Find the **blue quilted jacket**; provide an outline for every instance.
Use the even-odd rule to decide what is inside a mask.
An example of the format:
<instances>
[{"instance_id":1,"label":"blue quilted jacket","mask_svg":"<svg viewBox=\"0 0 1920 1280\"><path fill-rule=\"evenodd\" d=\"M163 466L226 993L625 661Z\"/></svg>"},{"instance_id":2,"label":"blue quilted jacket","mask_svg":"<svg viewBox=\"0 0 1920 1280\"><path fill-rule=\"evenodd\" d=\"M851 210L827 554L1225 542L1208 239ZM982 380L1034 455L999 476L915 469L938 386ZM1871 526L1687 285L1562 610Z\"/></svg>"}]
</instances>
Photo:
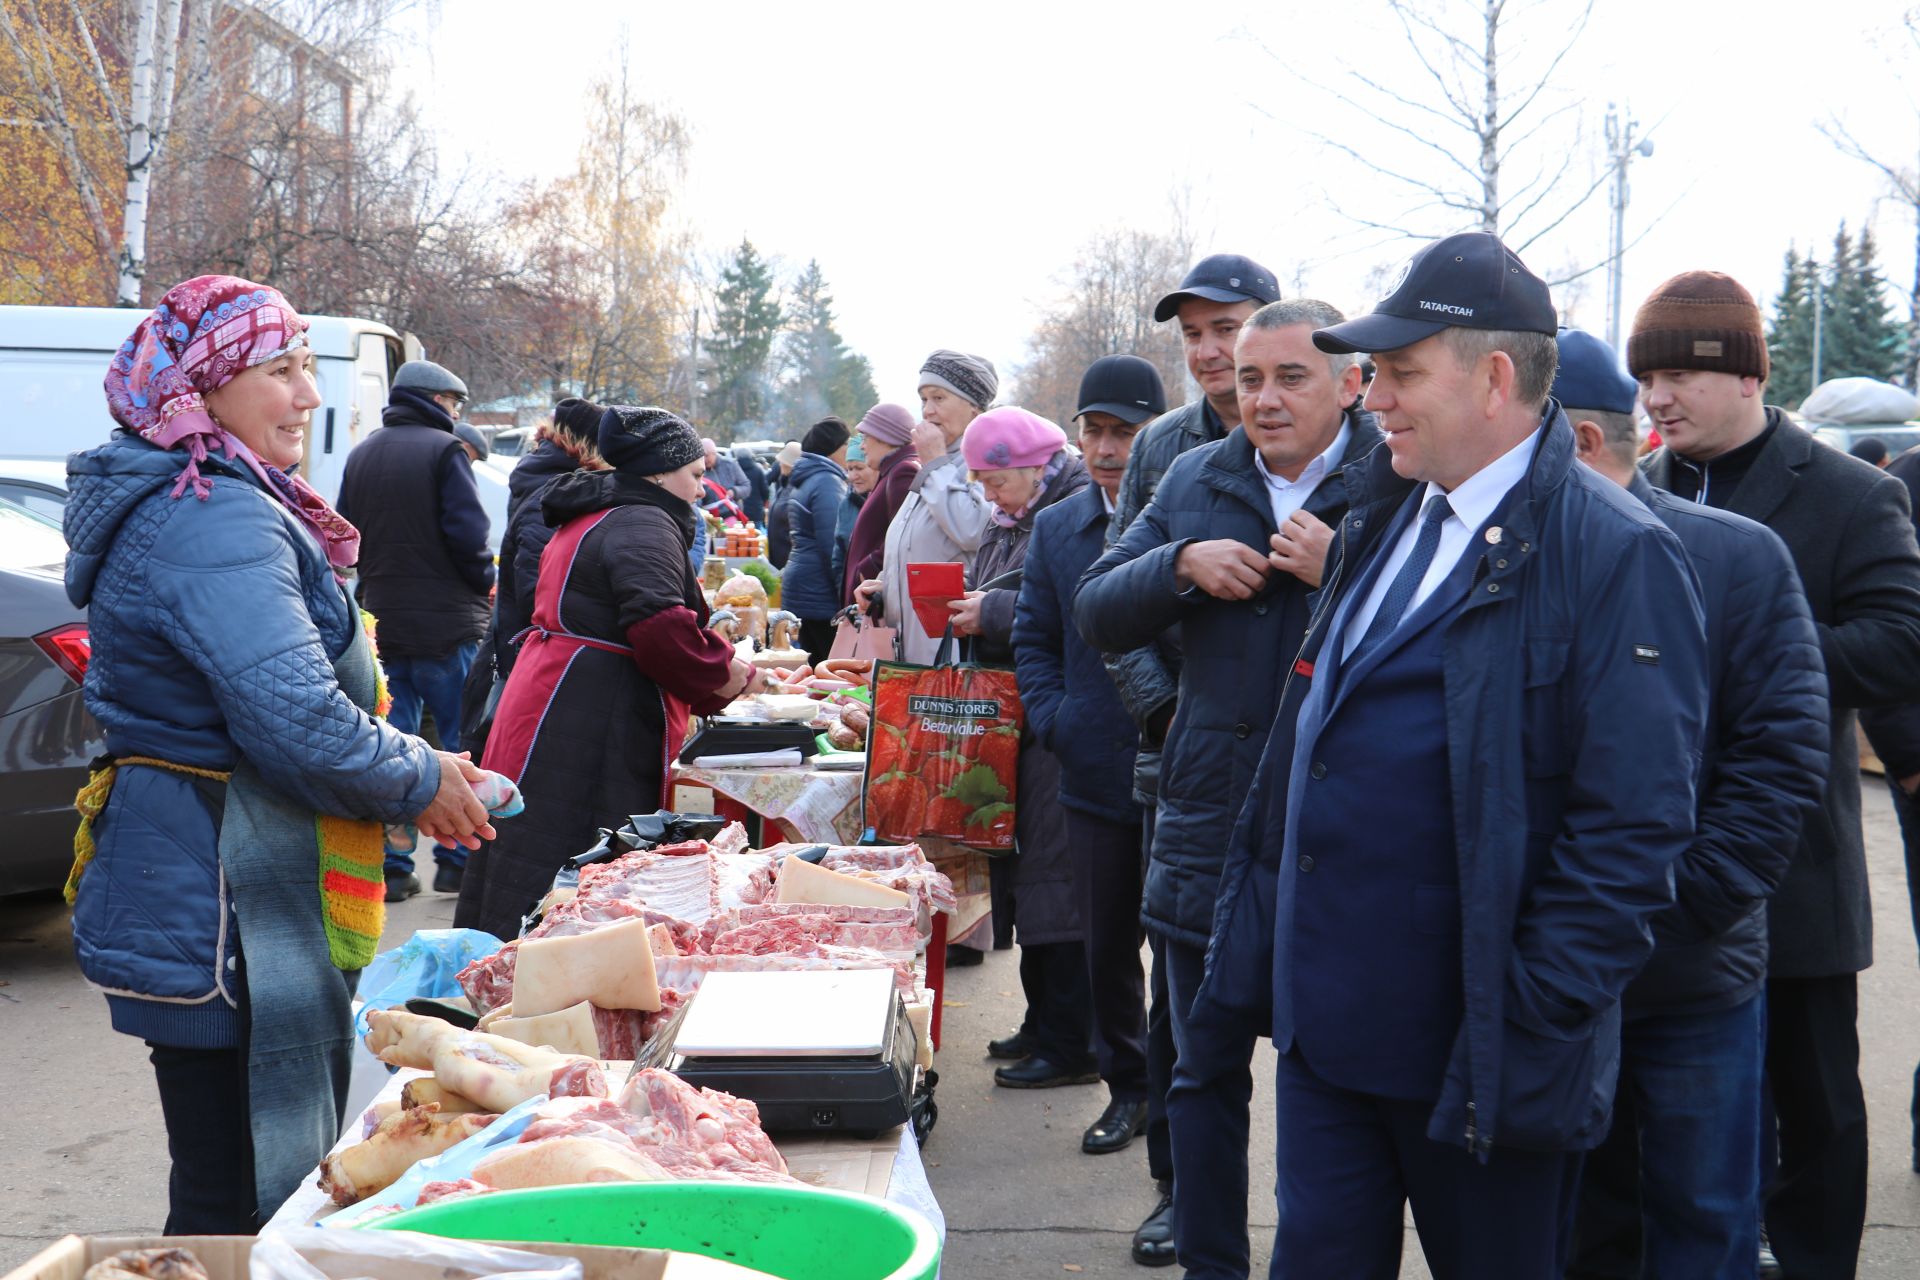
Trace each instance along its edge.
<instances>
[{"instance_id":1,"label":"blue quilted jacket","mask_svg":"<svg viewBox=\"0 0 1920 1280\"><path fill-rule=\"evenodd\" d=\"M357 621L316 540L249 474L216 458L201 465L213 484L207 500L169 495L185 459L118 432L110 443L69 458L67 595L89 611L92 647L84 698L114 756L145 756L224 772L245 756L275 788L316 812L396 823L414 817L430 803L438 786L438 766L426 744L371 719L340 692L331 664L350 644ZM119 771L108 806L94 826L98 852L81 879L72 927L83 974L107 993L116 1029L160 1043L189 1047L238 1045L242 984L237 923L217 856L220 791L173 772L131 767Z\"/></svg>"}]
</instances>

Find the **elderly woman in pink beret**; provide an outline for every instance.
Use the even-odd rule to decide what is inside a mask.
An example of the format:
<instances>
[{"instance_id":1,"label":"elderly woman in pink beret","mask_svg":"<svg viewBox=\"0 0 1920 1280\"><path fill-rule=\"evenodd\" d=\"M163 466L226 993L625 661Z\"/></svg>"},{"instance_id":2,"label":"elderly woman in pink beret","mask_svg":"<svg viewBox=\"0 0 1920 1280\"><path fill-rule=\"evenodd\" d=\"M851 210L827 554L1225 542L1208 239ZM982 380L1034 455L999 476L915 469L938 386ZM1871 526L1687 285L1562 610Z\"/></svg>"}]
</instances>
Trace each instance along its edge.
<instances>
[{"instance_id":1,"label":"elderly woman in pink beret","mask_svg":"<svg viewBox=\"0 0 1920 1280\"><path fill-rule=\"evenodd\" d=\"M1006 1088L1042 1088L1099 1081L1091 1045L1091 994L1084 954L1084 935L1064 812L1058 801L1061 762L1029 731L1021 739L1016 808L1016 855L992 865L993 917L997 940L1011 931L1021 946L1020 976L1028 1010L1017 1033L988 1046L992 1056L1019 1059L995 1072L995 1083ZM1080 492L1091 479L1057 425L1020 407L1009 406L987 411L968 425L962 445L966 463L992 505L989 524L972 566L966 595L951 606L955 634L975 637L975 658L1012 667L1015 607L1021 586L1013 578L1022 570L1037 512Z\"/></svg>"}]
</instances>

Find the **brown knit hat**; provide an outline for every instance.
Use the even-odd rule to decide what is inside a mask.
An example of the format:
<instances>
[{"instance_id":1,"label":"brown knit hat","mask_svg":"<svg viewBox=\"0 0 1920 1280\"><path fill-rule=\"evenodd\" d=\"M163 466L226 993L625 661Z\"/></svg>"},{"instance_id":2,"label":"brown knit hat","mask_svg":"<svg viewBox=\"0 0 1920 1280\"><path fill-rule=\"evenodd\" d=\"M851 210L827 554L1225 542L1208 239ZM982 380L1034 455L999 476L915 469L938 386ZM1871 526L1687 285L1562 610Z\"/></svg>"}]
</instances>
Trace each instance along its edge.
<instances>
[{"instance_id":1,"label":"brown knit hat","mask_svg":"<svg viewBox=\"0 0 1920 1280\"><path fill-rule=\"evenodd\" d=\"M1760 312L1751 294L1732 277L1713 271L1688 271L1672 277L1656 289L1638 309L1627 345L1627 367L1634 376L1660 369L1694 369L1767 379L1769 368L1768 351Z\"/></svg>"}]
</instances>

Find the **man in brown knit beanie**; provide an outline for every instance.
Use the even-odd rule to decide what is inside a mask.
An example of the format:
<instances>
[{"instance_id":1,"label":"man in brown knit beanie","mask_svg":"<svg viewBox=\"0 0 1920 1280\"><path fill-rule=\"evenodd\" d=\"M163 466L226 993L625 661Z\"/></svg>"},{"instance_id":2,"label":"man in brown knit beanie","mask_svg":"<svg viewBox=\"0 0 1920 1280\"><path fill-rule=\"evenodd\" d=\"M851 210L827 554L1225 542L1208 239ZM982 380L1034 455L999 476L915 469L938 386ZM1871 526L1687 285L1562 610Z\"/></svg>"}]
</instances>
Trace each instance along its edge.
<instances>
[{"instance_id":1,"label":"man in brown knit beanie","mask_svg":"<svg viewBox=\"0 0 1920 1280\"><path fill-rule=\"evenodd\" d=\"M1769 904L1766 1067L1779 1128L1779 1159L1761 1221L1785 1275L1812 1280L1854 1276L1866 1205L1867 1122L1858 1072L1857 974L1871 963L1871 926L1854 721L1857 708L1920 700L1920 559L1905 486L1875 468L1819 443L1763 400L1768 360L1759 311L1747 290L1720 272L1694 271L1678 275L1657 288L1637 313L1626 353L1642 402L1665 444L1645 465L1655 487L1762 522L1780 536L1793 556L1819 633L1830 693L1829 767L1823 809L1804 824L1786 877Z\"/></svg>"}]
</instances>

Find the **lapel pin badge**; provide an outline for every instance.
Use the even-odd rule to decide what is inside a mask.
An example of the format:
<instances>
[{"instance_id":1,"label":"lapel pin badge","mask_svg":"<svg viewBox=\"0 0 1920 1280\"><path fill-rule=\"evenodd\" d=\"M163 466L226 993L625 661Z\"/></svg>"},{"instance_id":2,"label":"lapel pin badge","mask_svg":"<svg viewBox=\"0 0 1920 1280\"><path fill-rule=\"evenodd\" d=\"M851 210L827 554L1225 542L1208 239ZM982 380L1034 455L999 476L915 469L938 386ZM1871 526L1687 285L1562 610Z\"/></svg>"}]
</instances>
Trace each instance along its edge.
<instances>
[{"instance_id":1,"label":"lapel pin badge","mask_svg":"<svg viewBox=\"0 0 1920 1280\"><path fill-rule=\"evenodd\" d=\"M1503 530L1498 526L1491 526L1485 532L1485 540L1491 545L1499 545L1503 538Z\"/></svg>"}]
</instances>

